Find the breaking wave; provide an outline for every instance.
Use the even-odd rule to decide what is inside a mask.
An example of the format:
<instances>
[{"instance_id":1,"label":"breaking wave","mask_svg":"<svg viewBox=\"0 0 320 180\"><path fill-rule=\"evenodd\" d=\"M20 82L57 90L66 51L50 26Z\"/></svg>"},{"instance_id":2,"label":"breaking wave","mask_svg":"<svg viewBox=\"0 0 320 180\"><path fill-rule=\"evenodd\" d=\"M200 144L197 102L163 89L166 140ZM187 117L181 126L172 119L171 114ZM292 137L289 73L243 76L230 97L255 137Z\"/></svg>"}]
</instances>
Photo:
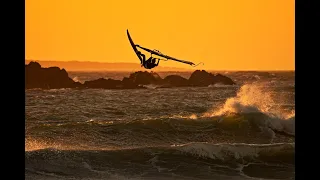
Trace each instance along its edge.
<instances>
[{"instance_id":1,"label":"breaking wave","mask_svg":"<svg viewBox=\"0 0 320 180\"><path fill-rule=\"evenodd\" d=\"M253 177L266 178L264 173L254 175L253 167L265 166L271 168L275 171L281 168L287 172L284 174L278 174L278 178L286 178L294 176L294 143L264 144L221 144L199 143L189 143L185 144L159 147L148 147L114 150L87 150L83 151L75 150L69 150L45 149L26 152L26 171L29 175L33 174L51 176L85 178L89 176L91 178L114 178L115 174L120 174L124 177L136 177L140 179L144 179L151 176L159 177L168 175L175 177L182 177L186 176L195 178L204 173L208 176L233 176L236 174L245 177ZM50 171L50 175L45 173Z\"/></svg>"},{"instance_id":2,"label":"breaking wave","mask_svg":"<svg viewBox=\"0 0 320 180\"><path fill-rule=\"evenodd\" d=\"M246 84L241 87L236 96L237 97L228 98L224 104L220 108L216 109L216 108L202 115L202 117L207 117L228 116L234 114L239 114L246 115L255 114L255 117L252 117L255 122L262 128L271 128L272 130L279 131L293 135L295 134L295 110L288 111L282 110L275 102L272 94L265 90L263 90L264 85L250 84ZM220 119L223 120L223 118Z\"/></svg>"},{"instance_id":3,"label":"breaking wave","mask_svg":"<svg viewBox=\"0 0 320 180\"><path fill-rule=\"evenodd\" d=\"M143 91L137 90L119 91L94 89L78 90L69 89L51 90L30 90L26 91L27 96L26 105L25 171L26 179L139 179L294 179L295 118L294 87L286 79L280 82L274 78L267 80L264 76L259 74L259 83L247 83L251 81L237 81L238 85L226 86L217 84L213 86L198 88L176 88L164 89L151 85L146 88L158 90Z\"/></svg>"}]
</instances>

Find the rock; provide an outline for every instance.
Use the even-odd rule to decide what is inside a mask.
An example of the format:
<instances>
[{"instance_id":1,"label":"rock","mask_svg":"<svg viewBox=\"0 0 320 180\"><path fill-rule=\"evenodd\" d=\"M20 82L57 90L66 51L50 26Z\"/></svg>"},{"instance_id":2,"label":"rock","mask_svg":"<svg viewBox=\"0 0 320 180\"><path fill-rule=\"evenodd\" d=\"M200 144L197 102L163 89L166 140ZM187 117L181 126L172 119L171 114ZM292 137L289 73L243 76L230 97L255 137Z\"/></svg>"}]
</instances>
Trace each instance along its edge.
<instances>
[{"instance_id":1,"label":"rock","mask_svg":"<svg viewBox=\"0 0 320 180\"><path fill-rule=\"evenodd\" d=\"M118 80L109 79L99 78L99 79L91 81L85 81L84 83L84 87L89 88L95 88L112 89L118 89L122 88L122 81Z\"/></svg>"},{"instance_id":2,"label":"rock","mask_svg":"<svg viewBox=\"0 0 320 180\"><path fill-rule=\"evenodd\" d=\"M26 89L33 88L54 89L65 88L75 88L78 84L74 82L71 78L69 78L68 74L65 69L61 69L57 67L42 68L40 64L36 62L31 62L27 65L25 65L25 87Z\"/></svg>"},{"instance_id":3,"label":"rock","mask_svg":"<svg viewBox=\"0 0 320 180\"><path fill-rule=\"evenodd\" d=\"M218 84L216 83L227 85L234 85L236 84L233 80L228 77L222 75L218 73L218 74L213 77L214 79L214 83L212 84Z\"/></svg>"},{"instance_id":4,"label":"rock","mask_svg":"<svg viewBox=\"0 0 320 180\"><path fill-rule=\"evenodd\" d=\"M127 77L124 77L122 81L122 85L124 89L132 89L141 88L145 88L142 86L140 86L137 84L132 80Z\"/></svg>"},{"instance_id":5,"label":"rock","mask_svg":"<svg viewBox=\"0 0 320 180\"><path fill-rule=\"evenodd\" d=\"M121 80L107 79L101 78L90 81L86 81L83 85L82 83L73 81L68 75L67 70L56 67L42 68L40 64L36 62L31 61L28 65L25 65L25 70L26 76L25 85L26 89L35 88L49 89L66 88L92 88L115 89L129 89L146 88L141 85L155 85L160 88L181 87L186 87L191 86L196 87L207 86L212 85L217 83L227 85L231 85L235 84L231 79L227 77L220 74L215 75L207 72L203 70L197 70L192 73L189 79L184 78L178 75L169 75L163 79L155 72L140 71L133 73L128 77L124 77L122 81Z\"/></svg>"},{"instance_id":6,"label":"rock","mask_svg":"<svg viewBox=\"0 0 320 180\"><path fill-rule=\"evenodd\" d=\"M189 82L191 86L207 86L211 84L212 82L212 78L213 78L212 74L207 72L203 70L202 71L198 70L194 71L191 75L189 79Z\"/></svg>"},{"instance_id":7,"label":"rock","mask_svg":"<svg viewBox=\"0 0 320 180\"><path fill-rule=\"evenodd\" d=\"M188 79L182 77L178 75L169 75L164 78L162 83L163 83L165 87L184 87L189 86L189 82Z\"/></svg>"},{"instance_id":8,"label":"rock","mask_svg":"<svg viewBox=\"0 0 320 180\"><path fill-rule=\"evenodd\" d=\"M190 86L194 86L199 87L207 86L219 83L222 84L227 85L231 85L235 84L231 79L227 77L220 74L215 75L211 73L209 73L204 70L195 70L191 75L189 79L189 82Z\"/></svg>"},{"instance_id":9,"label":"rock","mask_svg":"<svg viewBox=\"0 0 320 180\"><path fill-rule=\"evenodd\" d=\"M156 84L160 83L162 79L157 73L153 72L150 73L146 71L140 71L130 74L128 82L129 81L130 81L135 84L141 85Z\"/></svg>"}]
</instances>

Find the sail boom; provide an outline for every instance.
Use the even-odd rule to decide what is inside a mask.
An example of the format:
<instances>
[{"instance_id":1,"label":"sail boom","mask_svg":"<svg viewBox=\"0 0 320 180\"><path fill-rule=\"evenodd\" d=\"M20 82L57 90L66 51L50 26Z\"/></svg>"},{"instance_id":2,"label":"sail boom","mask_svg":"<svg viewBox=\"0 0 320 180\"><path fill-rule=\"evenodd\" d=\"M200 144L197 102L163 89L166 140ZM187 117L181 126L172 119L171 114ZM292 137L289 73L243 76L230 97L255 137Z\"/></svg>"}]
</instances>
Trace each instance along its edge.
<instances>
[{"instance_id":1,"label":"sail boom","mask_svg":"<svg viewBox=\"0 0 320 180\"><path fill-rule=\"evenodd\" d=\"M177 59L178 58L171 57L167 55L165 55L161 53L147 48L137 45L136 46L146 51L152 53L150 54L154 54L167 59L169 60L173 60L179 62L191 65L193 65L191 66L196 65L194 63L189 61Z\"/></svg>"}]
</instances>

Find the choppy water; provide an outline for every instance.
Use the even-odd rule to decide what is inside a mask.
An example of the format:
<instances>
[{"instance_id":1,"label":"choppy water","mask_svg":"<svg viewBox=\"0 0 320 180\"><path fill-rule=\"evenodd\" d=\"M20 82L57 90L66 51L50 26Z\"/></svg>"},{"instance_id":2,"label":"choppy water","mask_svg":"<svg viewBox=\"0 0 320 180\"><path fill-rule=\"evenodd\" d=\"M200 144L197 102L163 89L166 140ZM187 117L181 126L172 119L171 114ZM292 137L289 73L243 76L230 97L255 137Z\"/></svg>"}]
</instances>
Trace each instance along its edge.
<instances>
[{"instance_id":1,"label":"choppy water","mask_svg":"<svg viewBox=\"0 0 320 180\"><path fill-rule=\"evenodd\" d=\"M26 167L25 171L26 179L261 179L294 179L294 139L295 105L294 72L272 72L268 73L248 72L230 72L225 74L237 82L238 86L228 86L218 85L201 88L188 88L121 90L88 89L82 90L63 89L55 90L26 90ZM70 72L69 77L81 81L96 79L101 77L119 79L129 75L124 73L93 72L89 73L81 72ZM188 78L191 74L183 73L181 75ZM166 73L159 73L163 78Z\"/></svg>"}]
</instances>

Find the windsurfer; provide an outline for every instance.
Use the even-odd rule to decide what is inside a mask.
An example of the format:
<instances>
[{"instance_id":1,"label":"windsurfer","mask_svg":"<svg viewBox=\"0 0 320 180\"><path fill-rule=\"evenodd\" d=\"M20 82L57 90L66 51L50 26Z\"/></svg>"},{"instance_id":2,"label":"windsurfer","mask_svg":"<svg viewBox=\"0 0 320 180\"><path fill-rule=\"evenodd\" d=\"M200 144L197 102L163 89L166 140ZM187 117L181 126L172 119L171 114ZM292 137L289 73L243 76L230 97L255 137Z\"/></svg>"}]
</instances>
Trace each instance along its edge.
<instances>
[{"instance_id":1,"label":"windsurfer","mask_svg":"<svg viewBox=\"0 0 320 180\"><path fill-rule=\"evenodd\" d=\"M147 69L151 69L157 66L158 66L159 62L159 58L157 62L156 63L157 58L152 57L152 56L147 59L149 60L145 60L145 55L139 51L137 53L141 58L140 57L141 62L141 66L143 66Z\"/></svg>"}]
</instances>

